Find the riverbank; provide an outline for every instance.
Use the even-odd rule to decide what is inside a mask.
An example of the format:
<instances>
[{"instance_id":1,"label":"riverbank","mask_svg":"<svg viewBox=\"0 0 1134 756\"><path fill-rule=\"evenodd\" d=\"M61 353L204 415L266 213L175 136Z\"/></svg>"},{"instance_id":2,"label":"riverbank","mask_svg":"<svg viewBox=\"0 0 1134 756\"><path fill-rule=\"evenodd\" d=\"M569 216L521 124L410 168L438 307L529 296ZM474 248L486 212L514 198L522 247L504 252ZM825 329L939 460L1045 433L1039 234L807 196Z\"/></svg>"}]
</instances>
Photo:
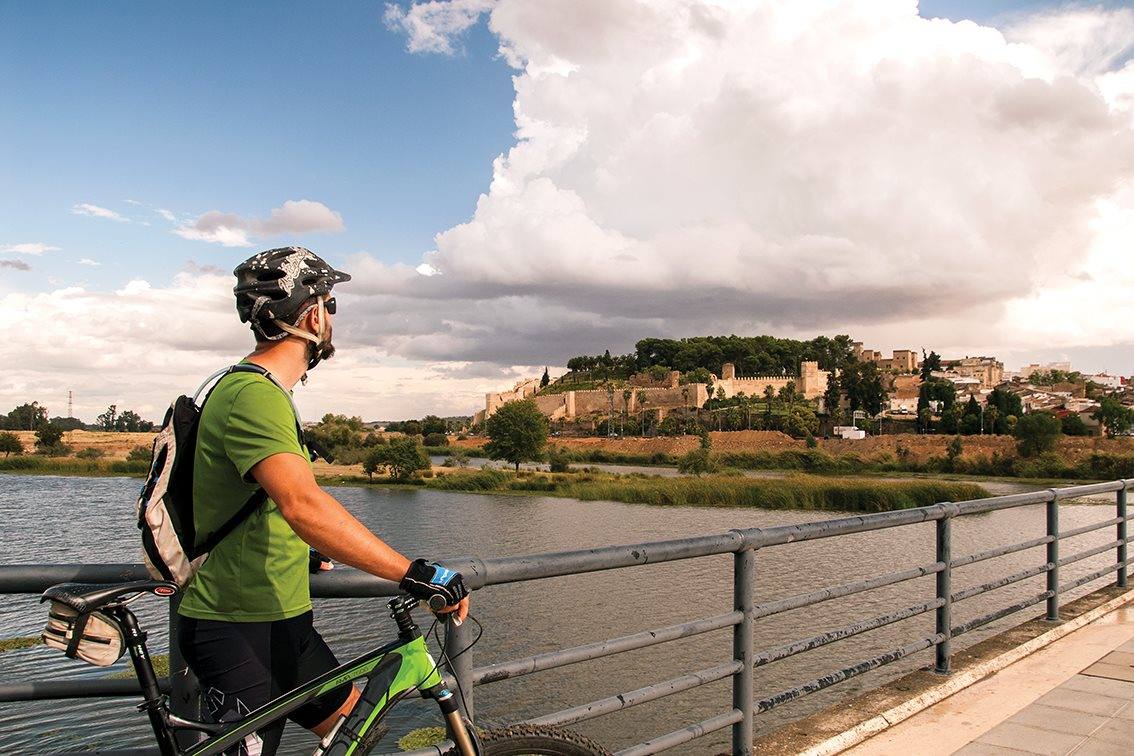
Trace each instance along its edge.
<instances>
[{"instance_id":1,"label":"riverbank","mask_svg":"<svg viewBox=\"0 0 1134 756\"><path fill-rule=\"evenodd\" d=\"M860 480L803 474L791 475L781 479L757 479L725 474L696 477L661 478L639 474L551 473L520 472L487 469L455 472L434 478L405 481L382 479L369 480L361 476L342 476L323 481L335 485L416 487L439 491L490 494L539 495L590 501L608 501L659 506L716 507L872 512L911 508L946 501L960 501L986 497L990 494L979 485L964 482Z\"/></svg>"}]
</instances>

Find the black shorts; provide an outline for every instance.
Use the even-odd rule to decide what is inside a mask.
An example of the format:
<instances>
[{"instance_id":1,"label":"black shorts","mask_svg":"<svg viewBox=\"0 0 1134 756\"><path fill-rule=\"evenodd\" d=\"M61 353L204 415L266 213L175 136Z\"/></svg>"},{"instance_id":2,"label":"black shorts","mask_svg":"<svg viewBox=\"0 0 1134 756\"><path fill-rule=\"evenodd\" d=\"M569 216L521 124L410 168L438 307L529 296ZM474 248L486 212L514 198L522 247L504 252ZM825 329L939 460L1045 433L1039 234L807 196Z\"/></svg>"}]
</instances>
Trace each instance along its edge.
<instances>
[{"instance_id":1,"label":"black shorts","mask_svg":"<svg viewBox=\"0 0 1134 756\"><path fill-rule=\"evenodd\" d=\"M297 617L269 622L238 623L179 617L179 644L182 654L199 681L207 715L214 722L231 721L242 717L276 697L338 666L338 661L312 624L311 611ZM350 695L352 685L346 684L297 709L288 718L309 729L321 723L338 710ZM258 732L227 753L244 755L275 754L284 726L282 722Z\"/></svg>"}]
</instances>

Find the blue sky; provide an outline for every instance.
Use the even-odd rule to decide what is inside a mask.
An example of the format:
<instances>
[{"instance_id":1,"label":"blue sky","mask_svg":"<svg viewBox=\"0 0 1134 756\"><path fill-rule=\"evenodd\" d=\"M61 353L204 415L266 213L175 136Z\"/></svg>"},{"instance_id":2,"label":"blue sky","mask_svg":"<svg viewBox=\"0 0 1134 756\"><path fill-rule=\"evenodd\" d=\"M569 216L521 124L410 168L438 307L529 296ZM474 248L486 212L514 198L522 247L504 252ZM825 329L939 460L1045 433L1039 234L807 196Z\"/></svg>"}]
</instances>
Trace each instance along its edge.
<instances>
[{"instance_id":1,"label":"blue sky","mask_svg":"<svg viewBox=\"0 0 1134 756\"><path fill-rule=\"evenodd\" d=\"M167 209L181 218L216 209L259 217L289 198L320 201L343 215L345 232L313 235L309 242L332 260L364 250L386 261L416 262L433 244L433 235L467 219L490 180L492 160L514 144L512 71L497 54L497 41L483 20L465 34L456 57L407 54L404 38L382 24L382 2L306 3L40 3L0 3L0 112L0 144L7 145L0 163L0 245L40 240L61 250L29 261L31 272L3 271L0 286L39 290L78 283L114 288L135 277L164 281L188 262L231 268L246 252L185 240L170 233L171 224L146 207ZM985 21L1052 4L1024 1L922 0L922 16ZM112 222L70 213L80 202L105 207L137 222ZM101 263L100 267L73 265L83 257Z\"/></svg>"},{"instance_id":2,"label":"blue sky","mask_svg":"<svg viewBox=\"0 0 1134 756\"><path fill-rule=\"evenodd\" d=\"M1117 71L1134 49L1134 16L1127 3L922 0L920 16L971 20L1020 36L1036 55L1018 59L995 34L922 22L899 0L846 0L784 47L759 23L798 23L806 4L762 5L765 18L726 8L727 40L684 18L684 0L578 4L571 0L497 0L490 30L485 0L456 0L440 8L473 8L474 24L449 35L452 18L421 17L454 45L453 55L411 51L413 31L388 28L386 2L169 3L0 1L0 303L21 317L0 346L0 360L24 364L0 390L0 407L39 395L55 404L74 386L91 417L115 400L158 411L187 375L202 374L246 348L247 334L232 318L228 271L255 250L299 242L357 274L338 332L344 343L332 373L339 389L307 388L308 414L333 409L377 418L472 412L484 394L580 352L627 351L638 338L736 332L802 337L849 332L879 349L930 347L961 355L993 350L1009 364L1071 358L1086 368L1134 372L1134 330L1091 325L1078 303L1091 300L1124 323L1122 241L1134 223L1131 197L1110 197L1093 227L1108 229L1109 248L1098 254L1086 225L1091 203L1127 182L1120 128L1097 120L1102 98L1118 113L1134 74ZM969 115L934 94L939 84L968 107L1015 100L1024 82L1045 82L1025 95L1019 124L997 127L998 111ZM700 113L717 113L689 135L659 127ZM1072 198L1052 212L1027 204L1044 193ZM1034 118L1067 119L1054 145ZM860 76L860 55L885 50L877 71ZM711 64L686 69L689 40ZM1064 12L1054 24L1027 24L1046 10ZM425 253L440 277L414 274ZM1048 86L1062 75L1090 91ZM733 152L718 162L718 139ZM526 132L517 150L517 113Z\"/></svg>"}]
</instances>

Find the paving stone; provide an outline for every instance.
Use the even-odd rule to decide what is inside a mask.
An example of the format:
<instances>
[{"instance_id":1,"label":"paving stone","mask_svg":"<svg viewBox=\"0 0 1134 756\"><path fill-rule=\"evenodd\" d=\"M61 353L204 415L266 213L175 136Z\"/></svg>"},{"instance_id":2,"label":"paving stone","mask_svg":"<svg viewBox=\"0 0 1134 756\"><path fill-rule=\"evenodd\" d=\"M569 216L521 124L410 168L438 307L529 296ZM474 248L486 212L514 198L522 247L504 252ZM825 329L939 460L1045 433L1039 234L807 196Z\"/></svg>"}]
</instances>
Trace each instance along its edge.
<instances>
[{"instance_id":1,"label":"paving stone","mask_svg":"<svg viewBox=\"0 0 1134 756\"><path fill-rule=\"evenodd\" d=\"M1078 748L1074 750L1072 756L1127 756L1130 752L1129 744L1125 746L1107 742L1094 740L1089 740Z\"/></svg>"},{"instance_id":2,"label":"paving stone","mask_svg":"<svg viewBox=\"0 0 1134 756\"><path fill-rule=\"evenodd\" d=\"M1062 688L1083 691L1111 697L1134 701L1134 682L1119 680L1103 677L1088 676L1079 674L1071 678L1058 687Z\"/></svg>"},{"instance_id":3,"label":"paving stone","mask_svg":"<svg viewBox=\"0 0 1134 756\"><path fill-rule=\"evenodd\" d=\"M1110 717L1126 704L1127 700L1087 692L1063 688L1062 687L1051 691L1038 699L1035 703Z\"/></svg>"},{"instance_id":4,"label":"paving stone","mask_svg":"<svg viewBox=\"0 0 1134 756\"><path fill-rule=\"evenodd\" d=\"M1098 662L1125 666L1134 666L1134 652L1119 649L1111 652L1098 661Z\"/></svg>"},{"instance_id":5,"label":"paving stone","mask_svg":"<svg viewBox=\"0 0 1134 756\"><path fill-rule=\"evenodd\" d=\"M1134 701L1117 712L1114 716L1121 719L1134 720Z\"/></svg>"},{"instance_id":6,"label":"paving stone","mask_svg":"<svg viewBox=\"0 0 1134 756\"><path fill-rule=\"evenodd\" d=\"M1091 735L1091 740L1097 740L1120 745L1126 745L1130 750L1134 750L1134 721L1127 719L1112 719Z\"/></svg>"},{"instance_id":7,"label":"paving stone","mask_svg":"<svg viewBox=\"0 0 1134 756\"><path fill-rule=\"evenodd\" d=\"M1134 653L1134 639L1132 639L1119 646L1118 650L1123 651L1130 652Z\"/></svg>"},{"instance_id":8,"label":"paving stone","mask_svg":"<svg viewBox=\"0 0 1134 756\"><path fill-rule=\"evenodd\" d=\"M1071 735L1086 736L1109 721L1108 717L1047 706L1036 703L1028 706L1006 721L1019 724Z\"/></svg>"},{"instance_id":9,"label":"paving stone","mask_svg":"<svg viewBox=\"0 0 1134 756\"><path fill-rule=\"evenodd\" d=\"M1088 676L1093 676L1134 682L1134 667L1123 665L1107 663L1104 661L1099 661L1083 670L1080 674Z\"/></svg>"},{"instance_id":10,"label":"paving stone","mask_svg":"<svg viewBox=\"0 0 1134 756\"><path fill-rule=\"evenodd\" d=\"M1049 756L1062 756L1068 753L1085 739L1082 736L1056 732L1036 727L1009 722L1004 722L983 735L976 742L1004 747Z\"/></svg>"},{"instance_id":11,"label":"paving stone","mask_svg":"<svg viewBox=\"0 0 1134 756\"><path fill-rule=\"evenodd\" d=\"M1031 753L1031 752L998 746L977 742L972 742L956 752L951 756L1017 756L1023 753Z\"/></svg>"}]
</instances>

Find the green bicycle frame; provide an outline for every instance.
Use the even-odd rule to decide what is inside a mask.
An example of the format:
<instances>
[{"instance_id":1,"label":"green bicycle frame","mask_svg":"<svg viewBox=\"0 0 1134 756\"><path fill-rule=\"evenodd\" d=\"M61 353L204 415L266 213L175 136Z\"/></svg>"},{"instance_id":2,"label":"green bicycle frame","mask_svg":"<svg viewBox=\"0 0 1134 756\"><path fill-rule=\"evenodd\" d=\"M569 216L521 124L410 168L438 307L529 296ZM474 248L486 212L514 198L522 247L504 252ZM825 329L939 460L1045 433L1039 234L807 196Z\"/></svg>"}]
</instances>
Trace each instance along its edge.
<instances>
[{"instance_id":1,"label":"green bicycle frame","mask_svg":"<svg viewBox=\"0 0 1134 756\"><path fill-rule=\"evenodd\" d=\"M219 733L183 751L188 756L213 756L240 742L244 737L287 716L293 711L319 696L352 681L366 677L367 682L359 701L349 716L340 722L315 753L331 756L349 756L365 745L373 745L381 730L375 726L392 705L409 693L419 689L427 695L444 686L435 662L426 647L423 636L408 642L395 642L366 653L257 709Z\"/></svg>"}]
</instances>

